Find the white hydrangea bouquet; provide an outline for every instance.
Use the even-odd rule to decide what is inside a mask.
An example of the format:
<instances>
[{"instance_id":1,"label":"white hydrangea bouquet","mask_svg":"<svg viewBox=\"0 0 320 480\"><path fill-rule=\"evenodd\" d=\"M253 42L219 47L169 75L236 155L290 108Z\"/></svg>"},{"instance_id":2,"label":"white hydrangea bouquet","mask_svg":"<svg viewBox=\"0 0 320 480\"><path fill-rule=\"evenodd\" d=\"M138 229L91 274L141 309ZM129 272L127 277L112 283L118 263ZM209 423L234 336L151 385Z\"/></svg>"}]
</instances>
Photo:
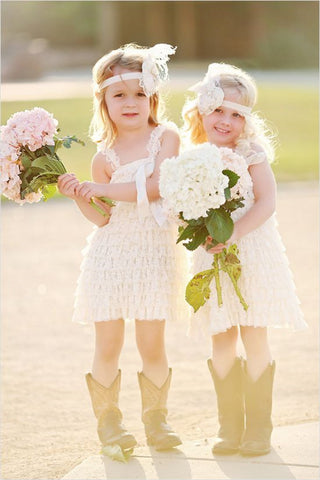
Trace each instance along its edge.
<instances>
[{"instance_id":1,"label":"white hydrangea bouquet","mask_svg":"<svg viewBox=\"0 0 320 480\"><path fill-rule=\"evenodd\" d=\"M178 242L185 241L183 245L189 250L194 250L205 243L209 235L213 239L208 249L219 243L224 243L231 237L234 226L231 214L235 210L244 206L241 191L246 187L241 185L239 181L241 177L234 171L224 167L223 156L228 158L228 153L233 154L232 149L220 149L208 142L183 153L177 157L166 159L162 162L160 169L160 193L169 216L176 218L180 222ZM241 265L238 256L238 248L234 243L220 253L214 254L212 269L201 272L195 275L188 284L186 288L186 299L196 312L210 297L210 284L214 277L219 307L223 304L219 272L220 270L225 271L231 280L237 295L244 309L248 310L248 306L242 296L237 283L241 274Z\"/></svg>"},{"instance_id":2,"label":"white hydrangea bouquet","mask_svg":"<svg viewBox=\"0 0 320 480\"><path fill-rule=\"evenodd\" d=\"M58 122L51 113L40 107L36 107L31 110L27 110L15 113L8 119L7 124L1 127L0 132L1 136L0 143L0 184L1 194L19 204L32 203L47 199L55 194L58 177L66 172L66 169L57 154L57 150L62 147L71 148L72 141L84 145L83 141L74 136L58 137ZM106 214L99 206L92 201L91 205L104 215ZM108 199L101 199L107 203L112 201Z\"/></svg>"}]
</instances>

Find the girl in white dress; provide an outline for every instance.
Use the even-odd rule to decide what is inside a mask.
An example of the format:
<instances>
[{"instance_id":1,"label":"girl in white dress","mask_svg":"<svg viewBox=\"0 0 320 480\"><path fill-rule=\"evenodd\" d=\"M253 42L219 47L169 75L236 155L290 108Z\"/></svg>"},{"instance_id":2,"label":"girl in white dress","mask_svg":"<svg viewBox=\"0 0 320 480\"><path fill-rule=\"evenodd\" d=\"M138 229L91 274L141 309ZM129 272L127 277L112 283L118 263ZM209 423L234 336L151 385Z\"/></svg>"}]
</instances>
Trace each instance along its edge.
<instances>
[{"instance_id":1,"label":"girl in white dress","mask_svg":"<svg viewBox=\"0 0 320 480\"><path fill-rule=\"evenodd\" d=\"M84 323L95 323L96 345L92 370L86 377L95 415L98 421L98 434L103 445L117 444L124 450L134 447L136 440L121 424L122 415L118 406L121 373L118 364L124 338L124 319L135 319L137 347L142 358L143 368L138 377L142 399L142 415L148 443L158 449L166 449L182 443L166 422L167 410L166 404L171 377L166 355L164 336L166 320L170 321L186 312L183 291L185 282L182 276L185 263L184 252L176 246L176 229L166 221L161 206L158 184L159 170L162 159L179 154L179 135L170 125L161 125L158 120L159 96L158 90L160 81L167 77L167 60L176 50L169 45L159 44L149 49L131 44L111 52L100 59L92 69L95 88L95 107L92 125L94 141L98 142L98 151L92 161L92 182L80 183L73 174L64 174L59 179L59 191L74 200L84 215L96 225L85 250L76 296L73 321ZM89 204L92 198L111 217L104 217ZM110 209L97 197L107 197L115 201L115 206Z\"/></svg>"},{"instance_id":2,"label":"girl in white dress","mask_svg":"<svg viewBox=\"0 0 320 480\"><path fill-rule=\"evenodd\" d=\"M267 335L267 326L302 328L307 327L303 319L284 248L276 226L275 212L276 185L270 164L274 157L272 143L261 118L251 111L256 102L256 87L252 78L241 70L229 64L210 64L204 80L190 89L198 93L195 99L187 103L184 108L185 130L192 145L208 142L223 148L227 168L231 169L235 162L244 163L243 175L247 176L245 184L251 185L245 194L244 207L233 212L234 230L226 245L220 244L208 250L211 238L207 239L206 248L198 248L194 253L194 274L211 268L214 253L219 253L228 245L236 243L239 249L239 256L242 266L239 288L249 308L244 310L226 273L220 271L223 305L218 307L214 278L211 287L211 296L207 303L193 316L191 330L202 327L212 338L212 357L207 361L216 389L220 428L217 439L213 447L213 453L227 454L239 451L243 455L260 455L270 452L272 389L275 365L270 352ZM236 356L239 332L246 354L246 361Z\"/></svg>"}]
</instances>

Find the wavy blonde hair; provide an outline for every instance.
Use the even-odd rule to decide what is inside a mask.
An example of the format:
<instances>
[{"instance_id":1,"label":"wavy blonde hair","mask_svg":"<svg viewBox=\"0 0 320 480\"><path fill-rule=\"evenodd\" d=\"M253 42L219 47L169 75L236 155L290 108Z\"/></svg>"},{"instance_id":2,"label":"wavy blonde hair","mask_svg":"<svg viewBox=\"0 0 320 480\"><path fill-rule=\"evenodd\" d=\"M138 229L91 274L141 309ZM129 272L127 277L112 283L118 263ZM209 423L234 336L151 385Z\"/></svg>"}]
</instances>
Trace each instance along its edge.
<instances>
[{"instance_id":1,"label":"wavy blonde hair","mask_svg":"<svg viewBox=\"0 0 320 480\"><path fill-rule=\"evenodd\" d=\"M99 59L94 66L92 71L93 75L94 94L93 103L93 115L89 130L90 137L95 143L105 142L107 147L111 146L117 135L117 130L116 126L109 116L108 109L105 100L105 95L106 87L101 90L98 87L103 81L113 76L113 67L117 66L122 67L135 72L141 72L144 57L142 51L148 48L131 43L110 52ZM163 105L157 92L150 96L150 115L148 120L149 124L157 126L163 113Z\"/></svg>"},{"instance_id":2,"label":"wavy blonde hair","mask_svg":"<svg viewBox=\"0 0 320 480\"><path fill-rule=\"evenodd\" d=\"M220 63L222 64L214 64L214 70L219 80L219 86L223 89L226 94L228 90L236 91L239 95L239 98L242 105L253 108L257 100L257 90L255 82L248 74L237 67L231 65ZM257 112L254 112L245 117L245 125L244 130L237 142L239 146L249 142L255 143L261 146L267 155L269 162L273 162L275 155L274 150L274 135L264 119L260 117ZM194 144L199 144L208 141L207 135L203 126L202 117L199 111L197 98L195 99L188 99L183 107L182 114L184 122L183 129L183 136L185 141Z\"/></svg>"}]
</instances>

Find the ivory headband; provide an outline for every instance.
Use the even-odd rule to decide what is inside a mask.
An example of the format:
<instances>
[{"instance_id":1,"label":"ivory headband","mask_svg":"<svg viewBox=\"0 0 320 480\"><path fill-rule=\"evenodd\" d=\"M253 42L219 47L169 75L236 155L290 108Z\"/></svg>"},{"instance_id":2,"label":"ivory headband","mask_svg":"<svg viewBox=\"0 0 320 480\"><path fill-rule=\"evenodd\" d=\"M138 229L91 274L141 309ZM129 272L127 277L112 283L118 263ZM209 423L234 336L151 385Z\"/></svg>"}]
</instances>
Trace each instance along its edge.
<instances>
[{"instance_id":1,"label":"ivory headband","mask_svg":"<svg viewBox=\"0 0 320 480\"><path fill-rule=\"evenodd\" d=\"M228 107L226 108L231 108L241 113L246 114L250 114L252 110L251 108L238 103L232 102L231 101L223 100L224 101L220 104L223 106Z\"/></svg>"},{"instance_id":2,"label":"ivory headband","mask_svg":"<svg viewBox=\"0 0 320 480\"><path fill-rule=\"evenodd\" d=\"M102 82L99 86L99 90L102 91L102 89L112 84L120 82L126 80L137 79L141 80L142 78L142 72L129 72L131 73L126 73L113 76L109 78Z\"/></svg>"}]
</instances>

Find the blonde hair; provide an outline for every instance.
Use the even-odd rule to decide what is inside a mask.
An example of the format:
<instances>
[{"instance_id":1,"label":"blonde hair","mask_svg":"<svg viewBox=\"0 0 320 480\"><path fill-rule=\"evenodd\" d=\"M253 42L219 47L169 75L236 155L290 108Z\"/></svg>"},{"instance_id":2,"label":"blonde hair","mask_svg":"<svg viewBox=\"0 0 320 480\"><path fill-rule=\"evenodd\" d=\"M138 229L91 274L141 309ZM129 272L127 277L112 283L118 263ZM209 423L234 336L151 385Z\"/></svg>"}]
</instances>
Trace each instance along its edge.
<instances>
[{"instance_id":1,"label":"blonde hair","mask_svg":"<svg viewBox=\"0 0 320 480\"><path fill-rule=\"evenodd\" d=\"M255 82L248 74L237 67L231 65L220 63L222 64L211 64L211 70L217 78L220 88L226 93L227 89L235 91L239 94L239 99L241 104L248 107L253 108L257 100L257 90ZM241 146L252 142L261 146L267 155L269 162L274 161L274 135L264 120L255 111L249 115L245 115L245 125L244 130L237 141L237 145ZM199 144L208 141L207 135L203 126L202 117L199 111L197 98L192 100L188 99L183 107L182 114L184 122L183 129L183 135L186 140L194 144Z\"/></svg>"},{"instance_id":2,"label":"blonde hair","mask_svg":"<svg viewBox=\"0 0 320 480\"><path fill-rule=\"evenodd\" d=\"M144 57L141 51L147 48L133 43L122 46L118 49L112 51L100 58L93 67L93 82L94 86L99 85L105 80L113 76L113 67L117 66L122 67L135 72L141 72ZM107 147L112 144L117 135L117 130L116 126L109 116L108 109L105 100L105 93L107 86L101 90L96 89L93 101L93 115L89 130L90 136L93 141L97 143L104 141ZM162 113L163 107L158 92L149 97L150 105L150 115L148 120L149 124L157 126Z\"/></svg>"}]
</instances>

